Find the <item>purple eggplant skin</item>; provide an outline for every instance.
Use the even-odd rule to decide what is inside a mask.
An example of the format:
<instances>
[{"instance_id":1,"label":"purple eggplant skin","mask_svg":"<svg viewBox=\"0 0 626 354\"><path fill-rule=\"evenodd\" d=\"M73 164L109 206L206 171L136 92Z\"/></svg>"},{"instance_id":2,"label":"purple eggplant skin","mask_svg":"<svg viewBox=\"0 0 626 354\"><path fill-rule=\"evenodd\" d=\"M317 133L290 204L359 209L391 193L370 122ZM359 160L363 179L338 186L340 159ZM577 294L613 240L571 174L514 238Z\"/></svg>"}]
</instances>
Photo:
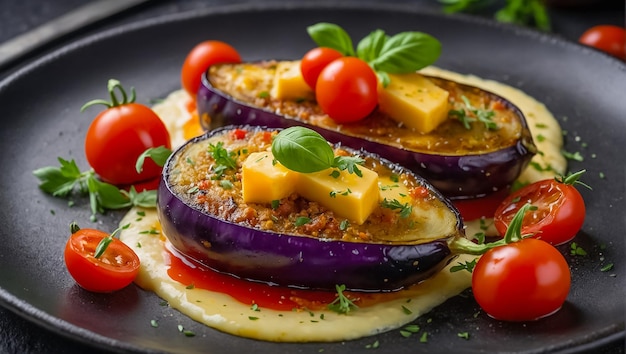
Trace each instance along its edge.
<instances>
[{"instance_id":1,"label":"purple eggplant skin","mask_svg":"<svg viewBox=\"0 0 626 354\"><path fill-rule=\"evenodd\" d=\"M470 199L483 197L501 190L508 190L530 161L537 151L523 114L513 103L493 93L481 90L506 107L515 112L520 119L522 130L521 136L514 145L492 152L468 155L443 155L413 151L376 142L363 137L348 136L340 132L309 124L296 118L284 116L237 100L228 94L212 86L205 73L202 78L197 97L197 107L203 129L210 130L226 125L255 125L276 128L286 128L297 125L307 127L316 131L333 143L341 143L352 148L375 152L382 157L405 167L423 177L450 199ZM456 84L469 90L480 90L472 86ZM208 115L209 119L202 119Z\"/></svg>"},{"instance_id":2,"label":"purple eggplant skin","mask_svg":"<svg viewBox=\"0 0 626 354\"><path fill-rule=\"evenodd\" d=\"M163 232L174 248L185 257L217 271L241 278L270 284L300 288L319 289L334 291L336 285L345 285L347 289L355 291L382 292L399 290L429 278L446 266L455 256L448 247L448 241L453 237L462 237L464 226L458 210L436 190L421 178L417 177L440 200L456 214L456 235L442 235L442 239L420 244L385 244L352 242L270 232L225 221L187 203L173 191L169 182L177 153L188 144L195 144L228 130L242 127L227 126L206 133L189 141L171 155L165 166L158 190L157 209ZM397 171L410 171L398 166ZM392 163L380 158L381 163Z\"/></svg>"}]
</instances>

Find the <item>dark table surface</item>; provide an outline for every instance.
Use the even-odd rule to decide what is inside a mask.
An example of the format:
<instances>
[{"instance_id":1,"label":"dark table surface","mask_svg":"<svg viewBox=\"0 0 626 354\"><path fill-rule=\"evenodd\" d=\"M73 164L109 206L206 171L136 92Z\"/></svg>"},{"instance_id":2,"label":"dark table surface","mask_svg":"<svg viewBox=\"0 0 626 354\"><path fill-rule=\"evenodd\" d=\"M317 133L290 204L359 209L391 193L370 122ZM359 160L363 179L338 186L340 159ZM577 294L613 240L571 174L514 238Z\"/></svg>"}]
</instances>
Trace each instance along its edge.
<instances>
[{"instance_id":1,"label":"dark table surface","mask_svg":"<svg viewBox=\"0 0 626 354\"><path fill-rule=\"evenodd\" d=\"M215 6L250 3L255 1L235 0L152 0L144 4L137 6L124 12L57 39L38 48L6 66L0 69L0 80L35 59L80 37L116 26L168 14ZM62 336L24 318L10 309L0 308L0 353L96 353L101 352L87 345ZM586 2L582 0L553 1L553 3L569 3L568 6L550 6L549 13L552 23L552 32L556 35L575 42L587 28L600 24L611 24L623 26L625 21L624 0L605 0L589 1L593 6L572 6L573 3ZM52 1L30 0L0 0L0 43L26 32L75 8L88 2L81 0L56 0ZM439 10L442 6L435 0L385 0L389 3L394 2L408 4L432 10ZM592 351L601 354L624 354L624 343L623 339ZM489 16L492 12L486 11L476 16Z\"/></svg>"}]
</instances>

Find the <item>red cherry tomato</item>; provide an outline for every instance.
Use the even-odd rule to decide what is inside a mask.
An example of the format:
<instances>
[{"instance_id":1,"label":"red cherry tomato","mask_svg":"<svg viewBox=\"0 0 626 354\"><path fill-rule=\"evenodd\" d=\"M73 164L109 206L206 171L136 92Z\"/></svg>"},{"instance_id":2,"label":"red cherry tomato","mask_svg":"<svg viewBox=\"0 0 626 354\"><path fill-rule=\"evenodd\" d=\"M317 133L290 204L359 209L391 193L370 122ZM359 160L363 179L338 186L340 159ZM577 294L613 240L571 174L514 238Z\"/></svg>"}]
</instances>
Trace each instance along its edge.
<instances>
[{"instance_id":1,"label":"red cherry tomato","mask_svg":"<svg viewBox=\"0 0 626 354\"><path fill-rule=\"evenodd\" d=\"M612 25L599 25L590 28L583 33L579 39L580 43L593 47L623 60L626 60L626 28Z\"/></svg>"},{"instance_id":2,"label":"red cherry tomato","mask_svg":"<svg viewBox=\"0 0 626 354\"><path fill-rule=\"evenodd\" d=\"M80 229L72 234L65 247L64 256L67 269L78 285L89 291L96 292L110 292L122 289L130 284L138 274L140 261L134 251L118 239L114 238L100 257L95 259L95 250L100 241L110 235L102 231L93 229Z\"/></svg>"},{"instance_id":3,"label":"red cherry tomato","mask_svg":"<svg viewBox=\"0 0 626 354\"><path fill-rule=\"evenodd\" d=\"M494 225L500 234L504 235L509 224L516 213L524 204L529 203L538 209L528 211L523 218L521 234L534 234L533 237L541 239L553 245L559 245L571 240L582 227L585 217L585 206L583 198L579 192L573 185L571 181L558 181L554 179L539 181L521 188L506 198L495 212Z\"/></svg>"},{"instance_id":4,"label":"red cherry tomato","mask_svg":"<svg viewBox=\"0 0 626 354\"><path fill-rule=\"evenodd\" d=\"M486 252L479 260L473 270L472 281L472 291L477 302L485 312L496 319L508 321L531 321L552 314L561 308L569 292L571 284L571 275L567 262L561 253L553 246L544 241L531 238L526 239L494 248Z\"/></svg>"},{"instance_id":5,"label":"red cherry tomato","mask_svg":"<svg viewBox=\"0 0 626 354\"><path fill-rule=\"evenodd\" d=\"M300 66L302 75L305 82L313 89L315 89L318 78L321 72L328 64L336 59L343 57L342 53L334 49L326 47L318 47L312 49L303 56Z\"/></svg>"},{"instance_id":6,"label":"red cherry tomato","mask_svg":"<svg viewBox=\"0 0 626 354\"><path fill-rule=\"evenodd\" d=\"M355 57L342 57L331 62L320 73L315 89L317 101L322 110L338 123L348 123L355 122L364 118L373 111L378 102L377 87L377 79L376 75L366 62Z\"/></svg>"},{"instance_id":7,"label":"red cherry tomato","mask_svg":"<svg viewBox=\"0 0 626 354\"><path fill-rule=\"evenodd\" d=\"M106 102L99 100L88 102L83 108L93 104L105 104L108 108L97 115L88 129L85 140L85 151L87 160L90 165L103 181L119 186L134 184L152 179L160 175L162 168L154 163L151 159L146 159L141 173L137 173L135 166L138 157L149 148L162 146L170 148L171 144L169 133L160 118L148 107L141 104L133 103L134 97L128 98L117 80L109 80L109 93L114 94L115 88L123 92L121 100L114 102Z\"/></svg>"},{"instance_id":8,"label":"red cherry tomato","mask_svg":"<svg viewBox=\"0 0 626 354\"><path fill-rule=\"evenodd\" d=\"M188 54L181 69L181 82L184 89L193 97L195 97L200 86L202 74L212 65L222 63L240 63L241 59L240 55L234 47L224 42L213 40L209 40L197 44Z\"/></svg>"}]
</instances>

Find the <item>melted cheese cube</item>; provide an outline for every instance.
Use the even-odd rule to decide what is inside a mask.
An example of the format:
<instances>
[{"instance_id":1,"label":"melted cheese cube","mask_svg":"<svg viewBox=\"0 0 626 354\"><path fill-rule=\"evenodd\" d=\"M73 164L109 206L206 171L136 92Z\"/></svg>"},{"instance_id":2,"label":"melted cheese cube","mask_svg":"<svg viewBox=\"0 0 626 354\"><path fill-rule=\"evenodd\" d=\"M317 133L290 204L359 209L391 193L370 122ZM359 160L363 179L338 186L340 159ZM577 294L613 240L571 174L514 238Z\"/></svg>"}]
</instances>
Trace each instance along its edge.
<instances>
[{"instance_id":1,"label":"melted cheese cube","mask_svg":"<svg viewBox=\"0 0 626 354\"><path fill-rule=\"evenodd\" d=\"M300 66L300 61L280 61L277 65L272 89L270 93L273 98L283 100L289 100L312 99L314 95L312 90L304 80L301 73Z\"/></svg>"},{"instance_id":2,"label":"melted cheese cube","mask_svg":"<svg viewBox=\"0 0 626 354\"><path fill-rule=\"evenodd\" d=\"M422 133L426 133L430 132L447 119L449 110L448 105L448 98L449 94L446 90L442 89L420 74L414 73L409 74L397 75L389 74L390 82L388 86L384 88L380 85L378 91L379 109L397 121L402 123L406 126Z\"/></svg>"},{"instance_id":3,"label":"melted cheese cube","mask_svg":"<svg viewBox=\"0 0 626 354\"><path fill-rule=\"evenodd\" d=\"M284 198L295 192L296 184L299 174L288 169L279 163L275 161L272 153L268 151L251 153L242 165L242 194L244 202L249 203L267 203Z\"/></svg>"},{"instance_id":4,"label":"melted cheese cube","mask_svg":"<svg viewBox=\"0 0 626 354\"><path fill-rule=\"evenodd\" d=\"M379 202L379 198L378 177L377 173L364 167L358 166L364 176L360 177L347 171L340 171L339 176L336 178L330 175L335 169L328 169L318 172L313 173L301 174L296 187L299 194L309 200L315 201L339 216L344 217L358 224L362 224L376 207Z\"/></svg>"}]
</instances>

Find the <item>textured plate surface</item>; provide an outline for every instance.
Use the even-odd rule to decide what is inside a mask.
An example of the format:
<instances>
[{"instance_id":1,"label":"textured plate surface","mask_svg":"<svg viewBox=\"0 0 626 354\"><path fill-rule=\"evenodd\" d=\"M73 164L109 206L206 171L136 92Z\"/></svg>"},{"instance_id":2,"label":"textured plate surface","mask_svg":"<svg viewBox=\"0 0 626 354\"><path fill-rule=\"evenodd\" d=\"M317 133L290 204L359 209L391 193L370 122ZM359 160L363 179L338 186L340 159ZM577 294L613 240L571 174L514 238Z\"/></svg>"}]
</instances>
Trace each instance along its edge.
<instances>
[{"instance_id":1,"label":"textured plate surface","mask_svg":"<svg viewBox=\"0 0 626 354\"><path fill-rule=\"evenodd\" d=\"M0 83L0 100L3 114L0 120L0 157L2 194L0 209L0 304L57 332L110 350L192 352L319 353L363 352L368 344L379 341L379 353L391 353L508 352L538 353L551 352L579 352L624 337L624 183L625 117L626 67L615 60L581 46L530 31L466 18L417 12L409 7L374 6L304 7L296 5L255 8L229 7L168 17L119 28L76 42L26 67ZM420 343L416 337L404 338L396 331L345 343L278 344L233 337L201 325L163 305L156 296L133 286L112 295L89 294L76 287L64 268L62 253L72 219L89 226L88 200L81 199L70 209L66 201L41 194L31 171L39 167L57 164L56 157L75 158L81 167L86 169L82 143L93 112L80 114L80 105L94 98L106 98L106 82L111 77L137 89L139 102L147 103L179 88L179 69L189 48L207 38L221 39L234 45L246 60L277 58L297 58L313 46L304 27L322 21L338 23L359 39L377 27L392 33L409 30L427 31L440 39L444 47L438 66L508 83L522 89L542 101L554 112L566 131L566 150L583 154L584 162L571 162L571 170L588 169L583 180L595 190L581 189L588 207L587 221L575 241L589 253L586 257L570 256L568 246L560 247L573 268L572 291L563 309L553 316L534 323L504 323L493 320L480 311L469 293L450 300L416 322L429 334L429 343ZM122 213L110 213L100 219L100 227L113 230ZM189 339L177 331L178 323L198 335ZM614 270L604 273L599 268L608 263L614 263ZM460 332L469 332L470 341L457 337ZM152 319L160 320L158 329L149 326Z\"/></svg>"}]
</instances>

